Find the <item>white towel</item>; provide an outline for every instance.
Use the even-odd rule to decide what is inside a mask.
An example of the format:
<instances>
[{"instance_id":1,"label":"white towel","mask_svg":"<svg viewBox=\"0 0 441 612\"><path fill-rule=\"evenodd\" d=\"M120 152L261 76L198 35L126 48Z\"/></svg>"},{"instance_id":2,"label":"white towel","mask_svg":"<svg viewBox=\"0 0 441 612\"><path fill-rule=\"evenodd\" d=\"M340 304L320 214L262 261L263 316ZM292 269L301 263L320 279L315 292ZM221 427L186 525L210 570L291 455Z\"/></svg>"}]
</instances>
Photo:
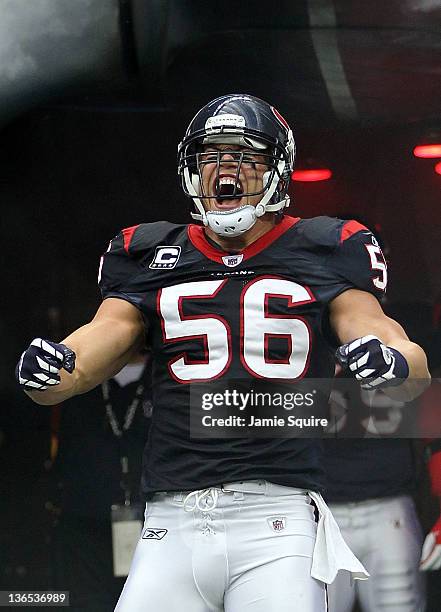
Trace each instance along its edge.
<instances>
[{"instance_id":1,"label":"white towel","mask_svg":"<svg viewBox=\"0 0 441 612\"><path fill-rule=\"evenodd\" d=\"M340 570L346 570L350 572L352 579L365 580L369 577L369 574L361 563L352 552L342 537L340 530L330 510L320 494L312 491L308 491L311 498L315 503L319 512L319 518L316 541L313 553L311 576L328 584L332 583Z\"/></svg>"}]
</instances>

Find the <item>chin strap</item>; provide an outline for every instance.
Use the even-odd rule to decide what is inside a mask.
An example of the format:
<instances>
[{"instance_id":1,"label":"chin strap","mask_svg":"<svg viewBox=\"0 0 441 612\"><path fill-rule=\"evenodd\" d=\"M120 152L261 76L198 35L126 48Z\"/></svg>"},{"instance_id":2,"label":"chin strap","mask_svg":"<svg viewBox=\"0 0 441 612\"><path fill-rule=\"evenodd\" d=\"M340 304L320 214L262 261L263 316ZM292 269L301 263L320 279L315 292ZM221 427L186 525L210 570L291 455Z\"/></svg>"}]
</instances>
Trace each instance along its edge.
<instances>
[{"instance_id":1,"label":"chin strap","mask_svg":"<svg viewBox=\"0 0 441 612\"><path fill-rule=\"evenodd\" d=\"M255 207L251 205L245 205L229 211L209 211L205 213L206 223L216 234L223 236L234 237L242 234L250 229L256 222L258 217L264 213L259 215Z\"/></svg>"},{"instance_id":2,"label":"chin strap","mask_svg":"<svg viewBox=\"0 0 441 612\"><path fill-rule=\"evenodd\" d=\"M249 205L245 205L229 211L212 211L204 212L205 220L204 225L208 226L216 233L223 236L234 237L242 234L252 228L259 217L263 216L267 212L276 212L289 205L289 197L287 196L283 201L276 203L271 211L270 206L265 206L260 203L255 206ZM201 216L192 213L193 218Z\"/></svg>"},{"instance_id":3,"label":"chin strap","mask_svg":"<svg viewBox=\"0 0 441 612\"><path fill-rule=\"evenodd\" d=\"M286 162L282 159L278 162L277 171L267 171L263 176L263 184L271 181L266 191L261 200L255 207L251 205L243 205L233 210L225 211L205 211L203 201L199 196L200 180L198 174L190 174L188 168L184 168L184 178L187 189L191 196L194 202L198 212L191 212L192 218L202 222L204 226L208 226L216 233L223 236L235 237L249 230L256 222L258 218L262 216L267 212L277 212L289 206L290 200L288 194L282 199L272 204L269 203L275 192L284 168Z\"/></svg>"}]
</instances>

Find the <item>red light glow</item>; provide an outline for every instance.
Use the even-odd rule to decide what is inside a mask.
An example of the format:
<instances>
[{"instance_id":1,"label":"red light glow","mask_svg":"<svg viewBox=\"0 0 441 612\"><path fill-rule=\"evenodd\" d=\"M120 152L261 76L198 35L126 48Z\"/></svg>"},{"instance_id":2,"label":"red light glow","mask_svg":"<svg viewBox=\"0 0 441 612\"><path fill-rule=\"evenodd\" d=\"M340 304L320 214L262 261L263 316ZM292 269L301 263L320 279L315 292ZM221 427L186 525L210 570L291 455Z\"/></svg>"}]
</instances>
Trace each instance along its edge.
<instances>
[{"instance_id":1,"label":"red light glow","mask_svg":"<svg viewBox=\"0 0 441 612\"><path fill-rule=\"evenodd\" d=\"M424 145L420 145L415 147L413 151L414 156L420 158L441 158L441 144L428 144Z\"/></svg>"},{"instance_id":2,"label":"red light glow","mask_svg":"<svg viewBox=\"0 0 441 612\"><path fill-rule=\"evenodd\" d=\"M438 162L435 166L434 168L436 173L440 175L441 175L441 162Z\"/></svg>"},{"instance_id":3,"label":"red light glow","mask_svg":"<svg viewBox=\"0 0 441 612\"><path fill-rule=\"evenodd\" d=\"M296 170L292 173L292 180L300 182L315 182L327 180L331 178L332 174L331 170L326 168L322 168L320 169Z\"/></svg>"}]
</instances>

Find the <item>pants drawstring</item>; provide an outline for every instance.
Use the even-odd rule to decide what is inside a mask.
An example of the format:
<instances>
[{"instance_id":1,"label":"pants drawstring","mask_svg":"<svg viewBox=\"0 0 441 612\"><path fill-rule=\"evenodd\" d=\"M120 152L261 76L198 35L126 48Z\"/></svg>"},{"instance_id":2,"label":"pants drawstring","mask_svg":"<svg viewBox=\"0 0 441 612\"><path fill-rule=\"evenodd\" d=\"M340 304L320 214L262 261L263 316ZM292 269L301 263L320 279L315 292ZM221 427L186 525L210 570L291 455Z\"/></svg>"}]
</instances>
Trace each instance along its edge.
<instances>
[{"instance_id":1,"label":"pants drawstring","mask_svg":"<svg viewBox=\"0 0 441 612\"><path fill-rule=\"evenodd\" d=\"M203 512L209 512L216 509L219 495L219 490L216 488L209 488L202 490L196 490L191 492L185 497L183 505L185 511L191 512L197 509ZM207 503L210 499L211 504ZM204 505L201 504L205 501Z\"/></svg>"}]
</instances>

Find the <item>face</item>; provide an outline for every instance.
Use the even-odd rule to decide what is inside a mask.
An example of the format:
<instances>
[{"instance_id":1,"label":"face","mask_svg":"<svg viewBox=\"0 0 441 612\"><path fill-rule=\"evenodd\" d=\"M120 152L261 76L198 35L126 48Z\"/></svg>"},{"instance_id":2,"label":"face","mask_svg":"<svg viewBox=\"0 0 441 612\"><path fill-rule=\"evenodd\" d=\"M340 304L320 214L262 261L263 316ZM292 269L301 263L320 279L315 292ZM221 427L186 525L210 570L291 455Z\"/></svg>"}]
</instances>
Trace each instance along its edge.
<instances>
[{"instance_id":1,"label":"face","mask_svg":"<svg viewBox=\"0 0 441 612\"><path fill-rule=\"evenodd\" d=\"M200 155L199 164L202 186L202 195L209 196L214 196L203 200L205 209L226 211L245 205L251 205L256 206L263 197L262 192L258 195L240 196L244 193L250 193L261 192L263 188L263 177L268 168L263 155L259 154L253 149L236 145L221 144L205 145L204 150ZM242 164L239 163L242 156Z\"/></svg>"}]
</instances>

